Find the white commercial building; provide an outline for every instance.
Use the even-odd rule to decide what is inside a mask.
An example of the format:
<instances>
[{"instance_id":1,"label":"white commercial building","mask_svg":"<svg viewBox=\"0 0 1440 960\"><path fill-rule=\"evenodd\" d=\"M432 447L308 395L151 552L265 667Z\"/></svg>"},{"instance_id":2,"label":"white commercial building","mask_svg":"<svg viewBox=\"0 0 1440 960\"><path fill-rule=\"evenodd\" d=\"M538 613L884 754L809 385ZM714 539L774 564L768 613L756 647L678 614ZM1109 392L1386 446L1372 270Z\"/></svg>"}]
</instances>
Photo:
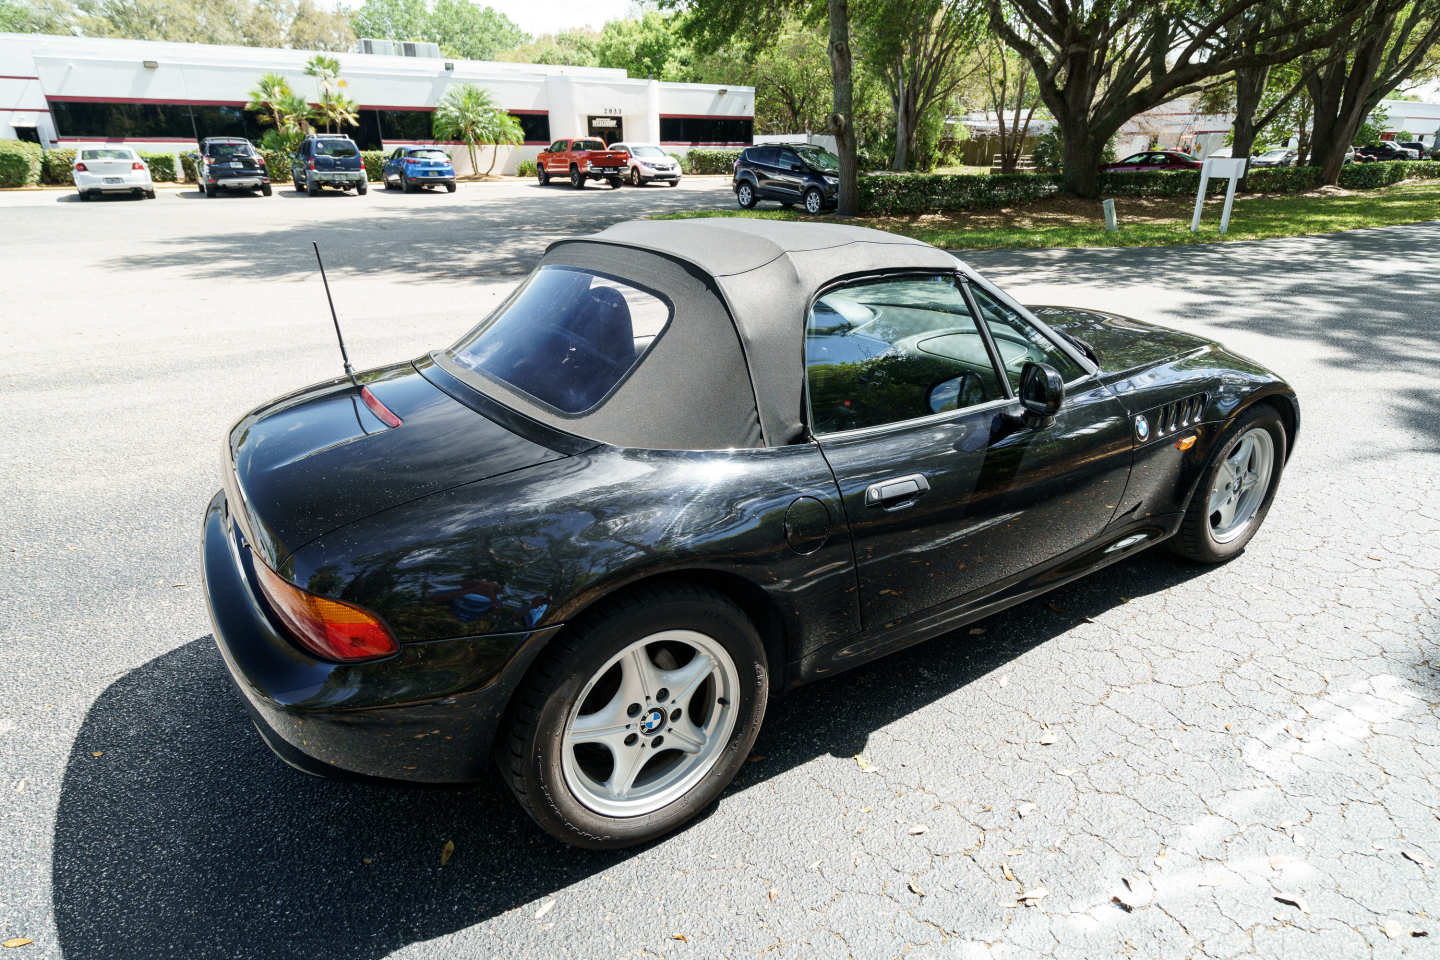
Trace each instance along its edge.
<instances>
[{"instance_id":1,"label":"white commercial building","mask_svg":"<svg viewBox=\"0 0 1440 960\"><path fill-rule=\"evenodd\" d=\"M155 151L194 149L199 137L237 134L258 141L261 131L256 115L242 109L263 73L280 73L313 102L319 96L317 81L303 72L312 51L0 33L0 139L27 139L47 147L74 147L93 142L120 142ZM673 152L750 144L753 132L754 88L631 79L624 70L461 60L451 58L339 53L346 94L358 105L359 124L346 130L363 149L386 149L399 144L431 143L431 113L448 88L470 82L483 88L522 123L524 145L501 148L495 172L514 172L517 161L531 158L554 140L585 135L659 143ZM451 150L458 163L466 164L466 150ZM481 169L489 164L489 148L482 149Z\"/></svg>"}]
</instances>

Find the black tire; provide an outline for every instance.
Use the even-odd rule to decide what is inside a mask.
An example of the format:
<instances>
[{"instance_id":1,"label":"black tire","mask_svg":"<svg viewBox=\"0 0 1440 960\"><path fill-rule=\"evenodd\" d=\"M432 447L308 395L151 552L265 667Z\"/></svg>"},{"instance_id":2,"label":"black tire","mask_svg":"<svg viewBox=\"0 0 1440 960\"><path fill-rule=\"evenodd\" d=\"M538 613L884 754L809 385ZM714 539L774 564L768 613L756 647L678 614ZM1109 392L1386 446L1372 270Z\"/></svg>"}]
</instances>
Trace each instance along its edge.
<instances>
[{"instance_id":1,"label":"black tire","mask_svg":"<svg viewBox=\"0 0 1440 960\"><path fill-rule=\"evenodd\" d=\"M636 167L632 167L630 171L630 185L637 187L644 185L638 166Z\"/></svg>"},{"instance_id":2,"label":"black tire","mask_svg":"<svg viewBox=\"0 0 1440 960\"><path fill-rule=\"evenodd\" d=\"M401 189L406 193L410 193L414 192L414 186L405 174L402 172L400 176L400 181Z\"/></svg>"},{"instance_id":3,"label":"black tire","mask_svg":"<svg viewBox=\"0 0 1440 960\"><path fill-rule=\"evenodd\" d=\"M392 191L396 189L396 187L389 177L383 177L384 188L388 191Z\"/></svg>"},{"instance_id":4,"label":"black tire","mask_svg":"<svg viewBox=\"0 0 1440 960\"><path fill-rule=\"evenodd\" d=\"M537 179L540 186L546 186L549 184L550 178L549 172L542 166L537 163Z\"/></svg>"},{"instance_id":5,"label":"black tire","mask_svg":"<svg viewBox=\"0 0 1440 960\"><path fill-rule=\"evenodd\" d=\"M1250 407L1238 416L1216 441L1211 457L1197 483L1179 531L1168 543L1172 552L1196 562L1211 564L1223 562L1239 554L1261 526L1269 510L1280 481L1288 448L1288 440L1282 418L1276 409L1268 404L1263 403ZM1217 542L1212 532L1209 510L1209 495L1221 465L1239 437L1254 427L1261 427L1269 433L1273 446L1273 462L1268 486L1253 518L1237 537L1226 542Z\"/></svg>"},{"instance_id":6,"label":"black tire","mask_svg":"<svg viewBox=\"0 0 1440 960\"><path fill-rule=\"evenodd\" d=\"M268 197L272 195L272 188L271 184L267 183L261 185L261 196Z\"/></svg>"},{"instance_id":7,"label":"black tire","mask_svg":"<svg viewBox=\"0 0 1440 960\"><path fill-rule=\"evenodd\" d=\"M362 179L356 186L357 195L362 196L366 195L368 191L368 182Z\"/></svg>"},{"instance_id":8,"label":"black tire","mask_svg":"<svg viewBox=\"0 0 1440 960\"><path fill-rule=\"evenodd\" d=\"M320 189L318 182L314 181L307 173L305 180L305 190L308 196L313 197L319 195Z\"/></svg>"},{"instance_id":9,"label":"black tire","mask_svg":"<svg viewBox=\"0 0 1440 960\"><path fill-rule=\"evenodd\" d=\"M546 652L515 694L507 723L497 743L496 758L500 772L522 807L546 832L570 844L595 849L615 849L640 844L669 833L709 809L746 760L762 723L769 692L768 664L763 643L753 624L741 609L724 596L690 585L642 588L608 602L573 625ZM570 710L592 676L614 655L642 637L673 629L695 630L717 641L732 658L739 675L737 717L730 738L709 772L691 789L656 811L636 816L616 817L603 815L582 804L568 786L561 766L561 741Z\"/></svg>"},{"instance_id":10,"label":"black tire","mask_svg":"<svg viewBox=\"0 0 1440 960\"><path fill-rule=\"evenodd\" d=\"M214 199L217 195L218 191L216 186L207 184L204 188L205 197Z\"/></svg>"},{"instance_id":11,"label":"black tire","mask_svg":"<svg viewBox=\"0 0 1440 960\"><path fill-rule=\"evenodd\" d=\"M156 199L156 193L154 189L150 189L144 192L147 199Z\"/></svg>"},{"instance_id":12,"label":"black tire","mask_svg":"<svg viewBox=\"0 0 1440 960\"><path fill-rule=\"evenodd\" d=\"M91 199L91 195L86 190L78 190L77 192L81 202L89 202Z\"/></svg>"},{"instance_id":13,"label":"black tire","mask_svg":"<svg viewBox=\"0 0 1440 960\"><path fill-rule=\"evenodd\" d=\"M457 186L455 182L451 181L445 183L445 188L448 193L452 193L456 192Z\"/></svg>"},{"instance_id":14,"label":"black tire","mask_svg":"<svg viewBox=\"0 0 1440 960\"><path fill-rule=\"evenodd\" d=\"M756 189L747 179L736 186L736 193L737 203L744 209L753 209L758 201Z\"/></svg>"},{"instance_id":15,"label":"black tire","mask_svg":"<svg viewBox=\"0 0 1440 960\"><path fill-rule=\"evenodd\" d=\"M580 173L577 166L571 165L569 177L572 188L583 189L586 185L586 177Z\"/></svg>"},{"instance_id":16,"label":"black tire","mask_svg":"<svg viewBox=\"0 0 1440 960\"><path fill-rule=\"evenodd\" d=\"M811 188L803 194L804 205L807 213L817 215L823 211L824 203L823 196L817 188Z\"/></svg>"},{"instance_id":17,"label":"black tire","mask_svg":"<svg viewBox=\"0 0 1440 960\"><path fill-rule=\"evenodd\" d=\"M679 178L668 181L668 187L677 187L679 183Z\"/></svg>"},{"instance_id":18,"label":"black tire","mask_svg":"<svg viewBox=\"0 0 1440 960\"><path fill-rule=\"evenodd\" d=\"M623 178L617 176L615 177L608 178L608 182L612 189L620 189L623 184Z\"/></svg>"}]
</instances>

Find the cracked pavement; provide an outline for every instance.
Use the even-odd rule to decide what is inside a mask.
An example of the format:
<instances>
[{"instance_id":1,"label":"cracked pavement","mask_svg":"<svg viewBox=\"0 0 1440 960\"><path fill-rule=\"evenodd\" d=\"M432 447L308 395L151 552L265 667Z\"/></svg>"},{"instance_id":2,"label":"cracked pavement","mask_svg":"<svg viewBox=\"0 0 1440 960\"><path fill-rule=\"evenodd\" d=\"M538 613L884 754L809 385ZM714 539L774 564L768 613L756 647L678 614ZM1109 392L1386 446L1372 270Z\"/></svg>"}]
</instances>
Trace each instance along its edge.
<instances>
[{"instance_id":1,"label":"cracked pavement","mask_svg":"<svg viewBox=\"0 0 1440 960\"><path fill-rule=\"evenodd\" d=\"M356 366L412 355L455 338L513 285L519 265L548 239L668 205L724 201L724 182L693 182L676 191L555 193L515 184L435 198L260 202L55 205L0 198L0 253L9 267L0 324L7 417L0 421L0 721L4 859L0 864L0 939L33 938L16 957L858 957L1423 957L1440 945L1440 367L1440 223L1271 242L1163 249L991 251L965 257L1023 301L1104 308L1211 335L1289 377L1302 399L1302 433L1265 526L1238 559L1203 569L1154 550L978 624L791 695L772 705L751 761L709 817L643 850L601 854L566 849L541 835L497 785L439 789L312 780L280 764L255 736L214 648L197 583L199 515L217 483L218 437L250 405L339 369L322 294L301 254L319 237Z\"/></svg>"}]
</instances>

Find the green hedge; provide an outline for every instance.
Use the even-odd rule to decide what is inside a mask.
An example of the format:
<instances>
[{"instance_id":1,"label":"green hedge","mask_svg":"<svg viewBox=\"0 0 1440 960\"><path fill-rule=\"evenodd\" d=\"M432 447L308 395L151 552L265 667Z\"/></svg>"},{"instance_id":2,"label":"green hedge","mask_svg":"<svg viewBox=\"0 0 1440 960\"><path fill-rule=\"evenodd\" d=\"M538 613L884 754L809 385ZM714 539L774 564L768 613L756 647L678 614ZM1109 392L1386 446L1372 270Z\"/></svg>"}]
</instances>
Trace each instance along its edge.
<instances>
[{"instance_id":1,"label":"green hedge","mask_svg":"<svg viewBox=\"0 0 1440 960\"><path fill-rule=\"evenodd\" d=\"M286 184L291 182L291 155L288 151L257 148L264 160L267 172L272 184Z\"/></svg>"},{"instance_id":2,"label":"green hedge","mask_svg":"<svg viewBox=\"0 0 1440 960\"><path fill-rule=\"evenodd\" d=\"M149 168L152 180L158 182L174 182L176 178L176 166L175 155L171 153L140 153L139 155Z\"/></svg>"},{"instance_id":3,"label":"green hedge","mask_svg":"<svg viewBox=\"0 0 1440 960\"><path fill-rule=\"evenodd\" d=\"M15 140L0 140L0 187L19 187L39 184L43 160L43 151L39 145Z\"/></svg>"},{"instance_id":4,"label":"green hedge","mask_svg":"<svg viewBox=\"0 0 1440 960\"><path fill-rule=\"evenodd\" d=\"M385 158L388 154L384 151L361 151L367 178L370 182L378 184L383 183L383 169Z\"/></svg>"},{"instance_id":5,"label":"green hedge","mask_svg":"<svg viewBox=\"0 0 1440 960\"><path fill-rule=\"evenodd\" d=\"M742 151L734 150L691 149L687 154L682 172L697 174L733 174L734 164Z\"/></svg>"},{"instance_id":6,"label":"green hedge","mask_svg":"<svg viewBox=\"0 0 1440 960\"><path fill-rule=\"evenodd\" d=\"M516 175L520 177L533 177L537 175L538 170L536 161L532 160L522 160L517 163Z\"/></svg>"},{"instance_id":7,"label":"green hedge","mask_svg":"<svg viewBox=\"0 0 1440 960\"><path fill-rule=\"evenodd\" d=\"M42 162L41 183L49 185L58 185L67 186L73 184L73 169L76 153L75 149L66 148L62 149L51 149L45 153Z\"/></svg>"},{"instance_id":8,"label":"green hedge","mask_svg":"<svg viewBox=\"0 0 1440 960\"><path fill-rule=\"evenodd\" d=\"M874 174L859 177L859 205L862 213L885 215L919 214L945 210L984 209L1036 201L1060 192L1062 179L1056 175L1016 174L975 175L955 174Z\"/></svg>"},{"instance_id":9,"label":"green hedge","mask_svg":"<svg viewBox=\"0 0 1440 960\"><path fill-rule=\"evenodd\" d=\"M1061 192L1062 177L1052 174L971 174L939 175L911 174L878 174L859 177L860 209L864 214L899 215L993 208L1033 202ZM1199 170L1148 172L1107 172L1099 174L1099 190L1101 197L1193 197L1199 187ZM1385 186L1410 178L1440 179L1440 163L1423 161L1346 164L1340 172L1339 187L1363 189ZM1314 189L1320 184L1320 169L1315 167L1271 167L1252 170L1245 179L1250 192L1296 193ZM1207 194L1224 194L1228 180L1212 177L1207 187Z\"/></svg>"},{"instance_id":10,"label":"green hedge","mask_svg":"<svg viewBox=\"0 0 1440 960\"><path fill-rule=\"evenodd\" d=\"M199 182L197 167L199 161L198 153L192 151L180 154L182 178L184 183L195 184Z\"/></svg>"},{"instance_id":11,"label":"green hedge","mask_svg":"<svg viewBox=\"0 0 1440 960\"><path fill-rule=\"evenodd\" d=\"M1338 180L1338 186L1353 189L1364 189L1385 186L1407 179L1440 179L1440 164L1428 161L1387 161L1362 164L1348 164L1342 167Z\"/></svg>"}]
</instances>

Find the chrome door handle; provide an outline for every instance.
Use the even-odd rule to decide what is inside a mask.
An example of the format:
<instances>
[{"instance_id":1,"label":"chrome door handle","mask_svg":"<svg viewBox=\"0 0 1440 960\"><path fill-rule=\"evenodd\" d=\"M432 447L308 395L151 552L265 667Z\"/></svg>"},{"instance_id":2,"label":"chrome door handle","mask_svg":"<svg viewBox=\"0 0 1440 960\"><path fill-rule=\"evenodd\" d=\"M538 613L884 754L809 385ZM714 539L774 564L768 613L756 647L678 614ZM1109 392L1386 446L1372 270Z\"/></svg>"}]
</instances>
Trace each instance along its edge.
<instances>
[{"instance_id":1,"label":"chrome door handle","mask_svg":"<svg viewBox=\"0 0 1440 960\"><path fill-rule=\"evenodd\" d=\"M930 487L926 478L920 474L911 474L878 482L867 486L865 494L865 506L870 507L883 506L889 508L907 506L922 494L929 491Z\"/></svg>"}]
</instances>

